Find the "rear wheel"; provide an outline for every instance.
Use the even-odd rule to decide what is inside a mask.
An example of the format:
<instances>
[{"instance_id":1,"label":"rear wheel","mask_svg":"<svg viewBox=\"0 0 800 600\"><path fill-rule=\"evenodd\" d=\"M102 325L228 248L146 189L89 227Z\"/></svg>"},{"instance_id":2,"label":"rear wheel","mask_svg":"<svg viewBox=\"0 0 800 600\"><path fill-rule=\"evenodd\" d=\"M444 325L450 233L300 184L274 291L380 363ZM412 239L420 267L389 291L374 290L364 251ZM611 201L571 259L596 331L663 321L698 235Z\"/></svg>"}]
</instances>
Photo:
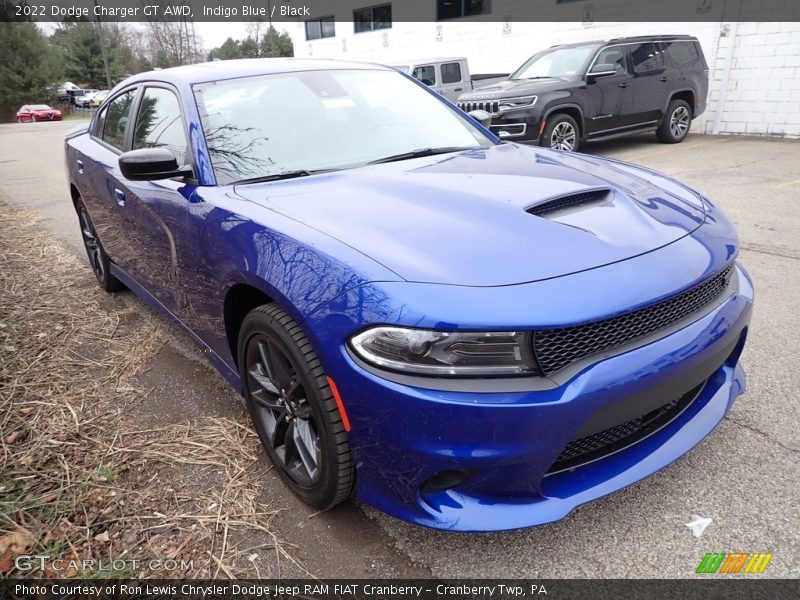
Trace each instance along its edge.
<instances>
[{"instance_id":1,"label":"rear wheel","mask_svg":"<svg viewBox=\"0 0 800 600\"><path fill-rule=\"evenodd\" d=\"M123 284L110 272L110 260L101 245L90 217L82 200L79 200L77 207L78 214L83 241L91 267L101 287L107 292L115 292L124 288Z\"/></svg>"},{"instance_id":2,"label":"rear wheel","mask_svg":"<svg viewBox=\"0 0 800 600\"><path fill-rule=\"evenodd\" d=\"M255 309L245 318L240 331L238 352L241 377L247 406L265 452L288 487L306 503L318 509L328 508L348 498L352 491L354 480L354 468L347 433L326 377L313 349L300 328L288 314L275 304L268 304Z\"/></svg>"},{"instance_id":3,"label":"rear wheel","mask_svg":"<svg viewBox=\"0 0 800 600\"><path fill-rule=\"evenodd\" d=\"M540 141L540 145L554 149L566 151L575 151L578 149L580 142L579 128L576 121L570 116L566 114L558 114L549 118L546 128Z\"/></svg>"},{"instance_id":4,"label":"rear wheel","mask_svg":"<svg viewBox=\"0 0 800 600\"><path fill-rule=\"evenodd\" d=\"M678 143L684 140L689 132L692 118L690 106L685 100L675 99L670 102L664 119L657 131L657 136L658 140L664 143Z\"/></svg>"}]
</instances>

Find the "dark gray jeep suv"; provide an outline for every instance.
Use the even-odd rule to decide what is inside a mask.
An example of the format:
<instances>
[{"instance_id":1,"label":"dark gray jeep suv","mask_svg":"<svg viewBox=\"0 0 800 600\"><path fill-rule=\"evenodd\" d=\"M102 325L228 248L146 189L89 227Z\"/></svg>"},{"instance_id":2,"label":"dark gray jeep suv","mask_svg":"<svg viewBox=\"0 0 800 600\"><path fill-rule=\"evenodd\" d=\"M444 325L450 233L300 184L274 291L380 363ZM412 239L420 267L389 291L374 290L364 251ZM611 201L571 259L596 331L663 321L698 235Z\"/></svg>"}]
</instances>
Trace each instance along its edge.
<instances>
[{"instance_id":1,"label":"dark gray jeep suv","mask_svg":"<svg viewBox=\"0 0 800 600\"><path fill-rule=\"evenodd\" d=\"M466 111L483 110L492 115L491 129L503 138L512 141L538 144L564 150L576 150L583 141L600 140L654 130L661 142L678 143L687 136L692 120L705 110L708 87L708 68L698 40L687 35L632 37L555 46L534 55L506 80L473 91L458 98L458 106Z\"/></svg>"}]
</instances>

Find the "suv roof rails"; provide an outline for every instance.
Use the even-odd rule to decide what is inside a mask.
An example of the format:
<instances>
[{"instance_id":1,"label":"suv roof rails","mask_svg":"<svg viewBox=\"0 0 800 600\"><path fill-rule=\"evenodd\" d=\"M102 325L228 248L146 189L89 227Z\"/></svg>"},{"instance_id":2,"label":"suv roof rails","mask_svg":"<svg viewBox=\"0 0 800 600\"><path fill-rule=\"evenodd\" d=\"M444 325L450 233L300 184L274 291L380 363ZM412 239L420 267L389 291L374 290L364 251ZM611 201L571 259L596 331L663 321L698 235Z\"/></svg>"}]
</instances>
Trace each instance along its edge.
<instances>
[{"instance_id":1,"label":"suv roof rails","mask_svg":"<svg viewBox=\"0 0 800 600\"><path fill-rule=\"evenodd\" d=\"M650 35L614 38L608 40L608 43L613 42L618 42L654 40L659 41L667 39L696 40L695 36L685 35Z\"/></svg>"}]
</instances>

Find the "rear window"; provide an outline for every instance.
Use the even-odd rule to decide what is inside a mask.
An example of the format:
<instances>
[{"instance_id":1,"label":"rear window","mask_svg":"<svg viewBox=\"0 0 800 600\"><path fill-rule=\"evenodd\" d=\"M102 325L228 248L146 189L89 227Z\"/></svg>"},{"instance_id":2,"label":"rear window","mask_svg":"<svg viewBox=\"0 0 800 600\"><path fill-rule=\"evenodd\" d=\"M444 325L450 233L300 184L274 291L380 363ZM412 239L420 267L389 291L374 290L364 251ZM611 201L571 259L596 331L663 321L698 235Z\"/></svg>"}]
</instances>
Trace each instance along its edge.
<instances>
[{"instance_id":1,"label":"rear window","mask_svg":"<svg viewBox=\"0 0 800 600\"><path fill-rule=\"evenodd\" d=\"M698 67L700 62L700 55L696 43L687 41L688 42L666 42L664 45L667 55L674 66L678 68L687 68Z\"/></svg>"}]
</instances>

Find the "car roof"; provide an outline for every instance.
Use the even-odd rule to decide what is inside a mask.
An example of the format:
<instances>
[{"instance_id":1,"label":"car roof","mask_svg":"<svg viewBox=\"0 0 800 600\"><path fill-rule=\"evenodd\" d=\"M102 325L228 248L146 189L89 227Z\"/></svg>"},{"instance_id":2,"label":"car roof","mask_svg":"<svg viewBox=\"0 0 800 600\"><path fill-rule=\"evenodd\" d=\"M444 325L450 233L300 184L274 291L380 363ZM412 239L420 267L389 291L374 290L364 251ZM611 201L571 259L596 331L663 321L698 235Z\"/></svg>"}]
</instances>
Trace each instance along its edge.
<instances>
[{"instance_id":1,"label":"car roof","mask_svg":"<svg viewBox=\"0 0 800 600\"><path fill-rule=\"evenodd\" d=\"M452 56L448 57L432 57L411 59L407 59L387 61L383 64L392 65L417 65L437 63L462 61L467 59L465 57Z\"/></svg>"},{"instance_id":2,"label":"car roof","mask_svg":"<svg viewBox=\"0 0 800 600\"><path fill-rule=\"evenodd\" d=\"M320 59L268 58L260 59L240 59L215 61L158 70L137 74L121 82L125 85L141 81L161 81L169 83L196 84L244 77L302 71L350 69L366 69L387 70L390 68L376 63Z\"/></svg>"},{"instance_id":3,"label":"car roof","mask_svg":"<svg viewBox=\"0 0 800 600\"><path fill-rule=\"evenodd\" d=\"M671 41L675 40L686 41L697 41L697 37L686 35L647 35L643 36L620 37L607 40L593 40L569 43L567 44L559 44L551 47L564 47L595 46L601 46L609 44L632 43L647 41Z\"/></svg>"}]
</instances>

